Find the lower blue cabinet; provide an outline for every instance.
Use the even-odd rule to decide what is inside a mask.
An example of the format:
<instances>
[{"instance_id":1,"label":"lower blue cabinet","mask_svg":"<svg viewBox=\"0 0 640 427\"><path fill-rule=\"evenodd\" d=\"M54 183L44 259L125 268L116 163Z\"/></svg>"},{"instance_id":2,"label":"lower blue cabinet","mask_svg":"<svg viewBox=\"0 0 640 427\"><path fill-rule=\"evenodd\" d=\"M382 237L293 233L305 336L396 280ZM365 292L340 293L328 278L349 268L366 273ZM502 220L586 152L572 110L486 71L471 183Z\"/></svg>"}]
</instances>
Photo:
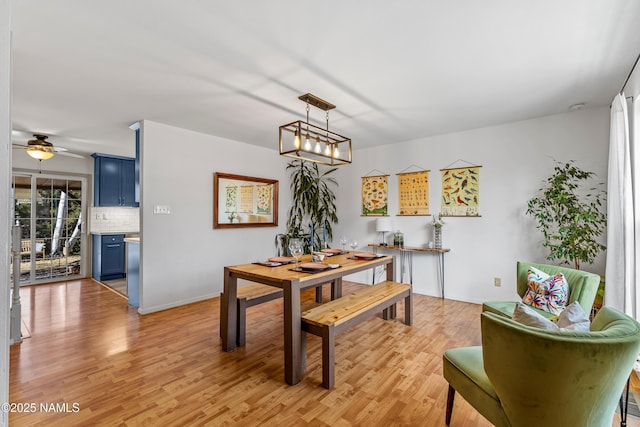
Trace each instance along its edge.
<instances>
[{"instance_id":1,"label":"lower blue cabinet","mask_svg":"<svg viewBox=\"0 0 640 427\"><path fill-rule=\"evenodd\" d=\"M93 251L92 260L92 274L95 279L100 280L111 280L125 277L125 251L124 234L110 235L106 235L94 234L92 246Z\"/></svg>"},{"instance_id":2,"label":"lower blue cabinet","mask_svg":"<svg viewBox=\"0 0 640 427\"><path fill-rule=\"evenodd\" d=\"M139 307L139 266L140 244L137 242L127 242L127 292L129 304L134 307Z\"/></svg>"}]
</instances>

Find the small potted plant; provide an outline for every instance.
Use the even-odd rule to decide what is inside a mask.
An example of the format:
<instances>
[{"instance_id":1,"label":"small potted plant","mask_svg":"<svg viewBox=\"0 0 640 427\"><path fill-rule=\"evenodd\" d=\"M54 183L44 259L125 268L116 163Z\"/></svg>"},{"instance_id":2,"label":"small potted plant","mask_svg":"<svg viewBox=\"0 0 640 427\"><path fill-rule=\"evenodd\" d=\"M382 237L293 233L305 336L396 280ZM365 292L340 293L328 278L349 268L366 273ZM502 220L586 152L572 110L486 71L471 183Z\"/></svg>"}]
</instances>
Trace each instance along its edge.
<instances>
[{"instance_id":1,"label":"small potted plant","mask_svg":"<svg viewBox=\"0 0 640 427\"><path fill-rule=\"evenodd\" d=\"M432 219L431 224L434 228L434 232L435 248L442 248L442 228L445 223L440 212L439 214L434 215Z\"/></svg>"}]
</instances>

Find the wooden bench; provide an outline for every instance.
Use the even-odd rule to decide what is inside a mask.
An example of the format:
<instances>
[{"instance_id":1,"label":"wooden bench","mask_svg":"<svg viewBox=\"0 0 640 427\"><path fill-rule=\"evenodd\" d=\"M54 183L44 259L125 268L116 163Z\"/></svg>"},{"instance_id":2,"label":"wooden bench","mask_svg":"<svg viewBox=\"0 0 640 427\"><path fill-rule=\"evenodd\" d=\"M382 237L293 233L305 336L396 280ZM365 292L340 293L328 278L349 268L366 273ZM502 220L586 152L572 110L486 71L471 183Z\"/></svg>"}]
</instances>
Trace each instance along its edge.
<instances>
[{"instance_id":1,"label":"wooden bench","mask_svg":"<svg viewBox=\"0 0 640 427\"><path fill-rule=\"evenodd\" d=\"M237 294L236 343L238 347L244 346L246 341L246 309L250 307L282 297L283 293L282 289L267 285L261 284L254 284L242 287L238 287ZM221 307L221 317L222 315L222 305ZM222 299L223 293L220 294ZM222 330L220 334L222 337Z\"/></svg>"},{"instance_id":2,"label":"wooden bench","mask_svg":"<svg viewBox=\"0 0 640 427\"><path fill-rule=\"evenodd\" d=\"M246 345L246 309L250 307L282 297L283 293L282 289L267 285L261 284L255 284L242 287L238 287L237 291L236 344L239 347ZM322 289L323 285L319 285L315 287L316 303L322 303ZM336 284L332 282L331 291L331 300L339 297ZM220 293L220 298L222 298L224 293ZM222 318L222 304L220 308ZM219 335L222 336L221 330ZM222 328L222 324L219 326Z\"/></svg>"},{"instance_id":3,"label":"wooden bench","mask_svg":"<svg viewBox=\"0 0 640 427\"><path fill-rule=\"evenodd\" d=\"M395 304L404 298L405 317L404 324L411 325L412 319L411 285L389 281L385 281L359 290L354 293L313 308L302 313L301 315L303 335L303 344L306 348L306 332L322 337L322 385L328 389L334 388L335 364L335 336L376 313L383 311L383 319L395 318Z\"/></svg>"}]
</instances>

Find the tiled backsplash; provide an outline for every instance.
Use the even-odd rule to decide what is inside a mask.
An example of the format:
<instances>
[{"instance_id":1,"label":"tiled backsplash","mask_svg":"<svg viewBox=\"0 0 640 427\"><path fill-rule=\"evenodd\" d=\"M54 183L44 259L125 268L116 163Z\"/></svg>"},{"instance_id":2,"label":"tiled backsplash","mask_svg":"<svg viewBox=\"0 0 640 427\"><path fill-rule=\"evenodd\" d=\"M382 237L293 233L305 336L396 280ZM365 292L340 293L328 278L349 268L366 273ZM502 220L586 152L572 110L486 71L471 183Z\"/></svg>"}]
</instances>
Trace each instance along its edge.
<instances>
[{"instance_id":1,"label":"tiled backsplash","mask_svg":"<svg viewBox=\"0 0 640 427\"><path fill-rule=\"evenodd\" d=\"M139 232L140 227L139 212L139 208L121 207L92 207L90 210L90 233L106 233L113 232L134 233Z\"/></svg>"}]
</instances>

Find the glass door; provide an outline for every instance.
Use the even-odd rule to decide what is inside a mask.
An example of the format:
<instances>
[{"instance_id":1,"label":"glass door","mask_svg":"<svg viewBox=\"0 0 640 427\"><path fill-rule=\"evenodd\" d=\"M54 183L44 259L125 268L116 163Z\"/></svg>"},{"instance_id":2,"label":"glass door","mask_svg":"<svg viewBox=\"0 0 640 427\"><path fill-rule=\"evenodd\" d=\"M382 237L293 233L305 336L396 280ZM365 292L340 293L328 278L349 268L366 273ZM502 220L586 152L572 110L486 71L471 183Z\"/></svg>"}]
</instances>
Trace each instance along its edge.
<instances>
[{"instance_id":1,"label":"glass door","mask_svg":"<svg viewBox=\"0 0 640 427\"><path fill-rule=\"evenodd\" d=\"M30 237L31 223L31 202L32 198L31 191L31 176L12 175L12 196L13 200L12 209L12 224L17 224L21 226L21 230L20 283L26 284L31 282L31 252L30 247L31 241ZM10 269L13 283L13 266L14 260L12 255Z\"/></svg>"},{"instance_id":2,"label":"glass door","mask_svg":"<svg viewBox=\"0 0 640 427\"><path fill-rule=\"evenodd\" d=\"M85 276L85 260L86 234L84 230L85 207L83 195L86 182L84 178L44 175L13 175L14 211L14 223L18 222L22 227L21 254L21 275L20 280L22 284L29 284L56 281Z\"/></svg>"}]
</instances>

